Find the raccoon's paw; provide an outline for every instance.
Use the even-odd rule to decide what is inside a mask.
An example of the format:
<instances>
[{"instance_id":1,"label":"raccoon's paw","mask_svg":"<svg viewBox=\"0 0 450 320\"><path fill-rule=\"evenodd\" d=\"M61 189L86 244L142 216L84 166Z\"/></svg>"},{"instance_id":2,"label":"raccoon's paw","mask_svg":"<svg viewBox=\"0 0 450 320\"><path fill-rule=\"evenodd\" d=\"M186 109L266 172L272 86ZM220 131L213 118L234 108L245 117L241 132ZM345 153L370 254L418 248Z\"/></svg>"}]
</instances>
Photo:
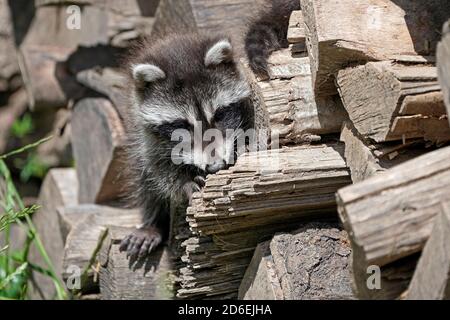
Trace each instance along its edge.
<instances>
[{"instance_id":1,"label":"raccoon's paw","mask_svg":"<svg viewBox=\"0 0 450 320\"><path fill-rule=\"evenodd\" d=\"M184 194L190 205L192 204L192 198L194 193L200 191L203 186L204 188L205 182L205 178L201 176L194 177L194 181L190 181L184 184L183 189Z\"/></svg>"},{"instance_id":2,"label":"raccoon's paw","mask_svg":"<svg viewBox=\"0 0 450 320\"><path fill-rule=\"evenodd\" d=\"M160 231L156 227L152 226L146 226L141 228L136 228L132 233L127 236L122 240L119 248L120 252L127 251L127 257L133 259L139 259L143 258L149 254L159 246L162 241L162 235Z\"/></svg>"},{"instance_id":3,"label":"raccoon's paw","mask_svg":"<svg viewBox=\"0 0 450 320\"><path fill-rule=\"evenodd\" d=\"M266 80L270 79L270 77L267 59L263 57L255 56L254 57L250 57L249 62L251 69L260 80Z\"/></svg>"}]
</instances>

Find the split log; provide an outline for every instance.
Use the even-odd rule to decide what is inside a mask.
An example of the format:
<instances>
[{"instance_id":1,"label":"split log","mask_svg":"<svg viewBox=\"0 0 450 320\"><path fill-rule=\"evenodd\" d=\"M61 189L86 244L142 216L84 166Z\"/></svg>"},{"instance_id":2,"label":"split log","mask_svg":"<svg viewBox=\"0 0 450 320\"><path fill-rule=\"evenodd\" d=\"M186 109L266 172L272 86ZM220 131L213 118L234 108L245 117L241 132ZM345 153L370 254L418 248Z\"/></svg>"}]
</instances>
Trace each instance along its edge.
<instances>
[{"instance_id":1,"label":"split log","mask_svg":"<svg viewBox=\"0 0 450 320\"><path fill-rule=\"evenodd\" d=\"M161 247L144 259L133 264L128 260L125 253L119 251L119 246L122 239L132 231L132 228L114 227L108 227L108 234L103 244L98 258L100 265L100 290L102 300L156 300L169 299L173 297L173 281L171 256L167 247Z\"/></svg>"},{"instance_id":2,"label":"split log","mask_svg":"<svg viewBox=\"0 0 450 320\"><path fill-rule=\"evenodd\" d=\"M407 293L405 299L418 300L446 300L450 299L450 201L443 205L442 211L435 219L431 235L424 248Z\"/></svg>"},{"instance_id":3,"label":"split log","mask_svg":"<svg viewBox=\"0 0 450 320\"><path fill-rule=\"evenodd\" d=\"M139 210L125 209L94 205L78 205L76 206L68 206L59 208L58 212L65 222L71 224L75 219L77 222L71 229L67 236L64 252L62 278L66 279L72 275L70 272L74 266L78 268L87 275L85 282L81 284L81 291L88 292L99 285L93 280L96 275L95 266L90 266L90 261L96 257L100 234L105 231L107 226L111 226L134 227L141 222L141 215Z\"/></svg>"},{"instance_id":4,"label":"split log","mask_svg":"<svg viewBox=\"0 0 450 320\"><path fill-rule=\"evenodd\" d=\"M314 90L318 96L334 95L336 91L334 83L334 77L338 71L352 62L364 63L375 60L389 60L418 59L427 60L423 56L434 55L434 49L440 37L439 30L450 14L450 9L447 0L420 1L400 0L395 1L387 0L372 1L368 0L321 1L301 0L301 5L307 30L307 45L311 62Z\"/></svg>"},{"instance_id":5,"label":"split log","mask_svg":"<svg viewBox=\"0 0 450 320\"><path fill-rule=\"evenodd\" d=\"M258 245L249 267L245 274L239 290L239 299L250 300L304 300L353 299L352 289L350 277L350 245L345 231L340 231L335 223L310 223L292 233L276 234L272 240Z\"/></svg>"},{"instance_id":6,"label":"split log","mask_svg":"<svg viewBox=\"0 0 450 320\"><path fill-rule=\"evenodd\" d=\"M75 170L71 169L51 169L47 175L43 183L37 204L42 207L33 215L33 221L43 244L54 266L57 275L61 275L63 268L64 247L66 242L66 235L61 230L60 218L57 212L58 207L63 206L76 205L78 197L78 188ZM33 280L31 284L29 292L32 299L52 299L55 294L54 284L50 278L39 273L33 272ZM33 245L30 252L30 262L40 266L46 267L45 262L35 247Z\"/></svg>"},{"instance_id":7,"label":"split log","mask_svg":"<svg viewBox=\"0 0 450 320\"><path fill-rule=\"evenodd\" d=\"M30 108L36 110L47 108L57 108L66 106L70 97L76 97L81 95L81 89L72 76L67 71L62 64L68 57L71 51L66 48L51 46L43 46L39 45L35 46L29 46L20 49L19 62L25 87L28 93Z\"/></svg>"},{"instance_id":8,"label":"split log","mask_svg":"<svg viewBox=\"0 0 450 320\"><path fill-rule=\"evenodd\" d=\"M236 297L240 283L257 244L270 238L275 232L293 230L306 220L336 215L335 191L350 183L349 173L342 156L343 150L342 145L333 144L305 147L286 148L247 154L239 158L235 166L208 177L203 191L194 195L192 206L186 209L191 235L184 243L185 252L182 259L186 266L180 269L180 288L177 293L179 298L224 297Z\"/></svg>"},{"instance_id":9,"label":"split log","mask_svg":"<svg viewBox=\"0 0 450 320\"><path fill-rule=\"evenodd\" d=\"M73 111L71 124L72 134L72 145L76 166L79 183L79 199L80 203L100 203L117 199L123 190L123 177L122 175L124 155L123 149L124 135L125 135L122 123L115 109L108 100L101 98L88 98L82 100L76 104Z\"/></svg>"},{"instance_id":10,"label":"split log","mask_svg":"<svg viewBox=\"0 0 450 320\"><path fill-rule=\"evenodd\" d=\"M125 79L123 75L114 69L110 68L105 68L103 69L90 69L81 71L77 73L77 78L78 82L91 89L108 97L114 105L121 118L125 119L127 111L128 102L125 94L126 86Z\"/></svg>"},{"instance_id":11,"label":"split log","mask_svg":"<svg viewBox=\"0 0 450 320\"><path fill-rule=\"evenodd\" d=\"M270 80L257 79L249 67L244 64L244 69L253 89L253 100L257 110L263 110L269 120L269 126L272 136L278 136L280 145L299 144L303 142L320 141L321 135L339 132L342 124L347 116L338 97L315 98L311 83L311 75L308 57L296 57L291 55L290 49L284 49L273 53L269 59Z\"/></svg>"},{"instance_id":12,"label":"split log","mask_svg":"<svg viewBox=\"0 0 450 320\"><path fill-rule=\"evenodd\" d=\"M0 92L4 92L13 91L17 88L10 83L14 77L18 76L20 72L16 57L17 54L14 41L14 37L11 17L8 5L7 0L0 0L0 44L1 42L0 51Z\"/></svg>"},{"instance_id":13,"label":"split log","mask_svg":"<svg viewBox=\"0 0 450 320\"><path fill-rule=\"evenodd\" d=\"M338 89L344 105L354 126L363 137L379 142L417 138L423 138L430 141L437 142L450 140L450 129L443 100L443 96L437 78L437 68L424 65L405 65L386 61L384 62L370 62L365 65L346 69L339 72L337 78Z\"/></svg>"},{"instance_id":14,"label":"split log","mask_svg":"<svg viewBox=\"0 0 450 320\"><path fill-rule=\"evenodd\" d=\"M339 190L337 194L338 208L341 219L350 236L353 247L353 254L357 264L364 266L374 265L383 266L421 251L431 232L433 220L442 210L440 202L450 200L448 191L450 187L450 147L446 147L424 155L399 165L383 173L351 186Z\"/></svg>"},{"instance_id":15,"label":"split log","mask_svg":"<svg viewBox=\"0 0 450 320\"><path fill-rule=\"evenodd\" d=\"M181 30L184 32L196 32L196 31L229 35L232 39L235 45L235 50L238 55L243 57L243 39L248 22L255 14L255 8L265 0L217 0L213 1L205 0L161 0L160 4L157 10L152 35L157 36L163 36Z\"/></svg>"},{"instance_id":16,"label":"split log","mask_svg":"<svg viewBox=\"0 0 450 320\"><path fill-rule=\"evenodd\" d=\"M287 39L290 44L298 44L300 43L305 44L306 42L306 34L303 16L303 14L301 10L297 10L292 12L289 22L288 32L287 35Z\"/></svg>"},{"instance_id":17,"label":"split log","mask_svg":"<svg viewBox=\"0 0 450 320\"><path fill-rule=\"evenodd\" d=\"M450 20L444 25L443 32L443 37L441 41L438 45L437 54L438 66L438 70L439 78L443 93L445 102L447 107L447 114L450 115L450 53Z\"/></svg>"},{"instance_id":18,"label":"split log","mask_svg":"<svg viewBox=\"0 0 450 320\"><path fill-rule=\"evenodd\" d=\"M365 180L372 176L383 172L397 165L419 156L430 150L425 149L421 140L412 140L405 143L393 142L391 143L377 144L372 143L361 136L348 120L343 126L340 139L345 145L345 159L351 173L352 181L355 183Z\"/></svg>"}]
</instances>

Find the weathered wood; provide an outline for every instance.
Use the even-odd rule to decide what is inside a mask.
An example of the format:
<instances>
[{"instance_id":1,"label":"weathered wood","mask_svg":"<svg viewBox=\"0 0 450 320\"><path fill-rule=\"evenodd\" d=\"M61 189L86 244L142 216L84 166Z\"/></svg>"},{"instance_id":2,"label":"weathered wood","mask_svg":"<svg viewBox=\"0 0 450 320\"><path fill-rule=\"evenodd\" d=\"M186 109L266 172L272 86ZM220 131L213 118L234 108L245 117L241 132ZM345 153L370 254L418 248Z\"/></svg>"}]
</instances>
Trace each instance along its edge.
<instances>
[{"instance_id":1,"label":"weathered wood","mask_svg":"<svg viewBox=\"0 0 450 320\"><path fill-rule=\"evenodd\" d=\"M304 23L303 14L301 10L296 10L298 11L293 11L290 18L288 31L287 38L288 42L292 44L305 43L306 41L306 33Z\"/></svg>"},{"instance_id":2,"label":"weathered wood","mask_svg":"<svg viewBox=\"0 0 450 320\"><path fill-rule=\"evenodd\" d=\"M20 72L16 57L17 52L15 47L11 16L8 5L7 0L0 0L0 44L1 42L0 51L0 92L14 91L15 89L11 82Z\"/></svg>"},{"instance_id":3,"label":"weathered wood","mask_svg":"<svg viewBox=\"0 0 450 320\"><path fill-rule=\"evenodd\" d=\"M406 295L406 299L417 300L446 300L450 299L450 202L442 203L442 211L435 219L431 235L424 248L410 285Z\"/></svg>"},{"instance_id":4,"label":"weathered wood","mask_svg":"<svg viewBox=\"0 0 450 320\"><path fill-rule=\"evenodd\" d=\"M74 266L77 267L82 271L87 270L88 277L85 283L82 283L81 291L88 291L99 285L94 280L95 273L89 262L95 253L100 235L108 226L134 227L141 222L141 216L139 210L115 208L105 206L91 205L77 205L75 206L67 206L59 208L58 212L61 217L65 217L64 220L69 222L77 221L68 233L64 250L62 278L66 279L73 274L69 272Z\"/></svg>"},{"instance_id":5,"label":"weathered wood","mask_svg":"<svg viewBox=\"0 0 450 320\"><path fill-rule=\"evenodd\" d=\"M310 223L292 233L284 233L275 235L271 241L258 245L250 265L245 274L239 290L239 298L247 300L283 299L288 300L302 300L353 299L350 273L350 245L345 231L340 231L335 223Z\"/></svg>"},{"instance_id":6,"label":"weathered wood","mask_svg":"<svg viewBox=\"0 0 450 320\"><path fill-rule=\"evenodd\" d=\"M128 103L126 93L126 78L121 73L114 69L110 68L105 68L103 69L90 69L81 71L77 73L77 81L89 88L108 97L114 105L119 114L123 120L126 116Z\"/></svg>"},{"instance_id":7,"label":"weathered wood","mask_svg":"<svg viewBox=\"0 0 450 320\"><path fill-rule=\"evenodd\" d=\"M424 65L407 65L385 61L386 62L370 62L365 65L339 71L337 78L338 89L344 105L354 126L363 137L372 139L378 142L416 138L423 138L430 141L443 141L450 140L450 131L440 86L437 80L437 68Z\"/></svg>"},{"instance_id":8,"label":"weathered wood","mask_svg":"<svg viewBox=\"0 0 450 320\"><path fill-rule=\"evenodd\" d=\"M421 141L413 140L406 143L397 142L381 144L374 144L361 137L350 122L346 121L343 126L340 139L345 145L345 160L351 172L352 181L355 183L362 181L372 176L383 172L392 167L421 155L430 150L423 147Z\"/></svg>"},{"instance_id":9,"label":"weathered wood","mask_svg":"<svg viewBox=\"0 0 450 320\"><path fill-rule=\"evenodd\" d=\"M73 111L71 124L72 132L72 144L79 183L79 199L80 203L100 203L116 199L121 194L123 185L123 162L124 158L123 145L125 132L120 118L114 108L108 100L101 98L88 98L82 100L76 104Z\"/></svg>"},{"instance_id":10,"label":"weathered wood","mask_svg":"<svg viewBox=\"0 0 450 320\"><path fill-rule=\"evenodd\" d=\"M236 297L238 288L256 245L269 238L277 231L288 231L298 227L301 222L310 219L336 215L335 192L340 188L350 183L349 173L342 156L343 150L342 145L332 144L306 147L285 148L276 150L246 154L239 158L235 166L207 178L206 185L202 192L194 195L192 206L187 209L187 218L191 233L189 238L184 242L185 252L182 259L186 266L180 270L180 288L176 295L181 298L231 296Z\"/></svg>"},{"instance_id":11,"label":"weathered wood","mask_svg":"<svg viewBox=\"0 0 450 320\"><path fill-rule=\"evenodd\" d=\"M239 56L243 56L243 40L249 19L255 16L255 8L265 0L217 0L213 1L205 0L161 0L160 4L157 10L152 35L157 36L162 36L182 30L185 32L193 32L197 31L202 32L223 34L231 37L234 43L236 52Z\"/></svg>"},{"instance_id":12,"label":"weathered wood","mask_svg":"<svg viewBox=\"0 0 450 320\"><path fill-rule=\"evenodd\" d=\"M431 233L433 218L442 211L440 203L450 199L449 189L450 185L450 146L429 153L385 171L382 175L378 175L357 184L339 190L337 196L339 213L342 221L352 240L354 258L360 266L374 265L382 266L413 254L421 250Z\"/></svg>"},{"instance_id":13,"label":"weathered wood","mask_svg":"<svg viewBox=\"0 0 450 320\"><path fill-rule=\"evenodd\" d=\"M317 95L322 96L335 94L334 76L338 71L352 62L364 63L375 60L406 59L411 60L411 56L416 57L433 55L436 44L440 37L439 30L450 14L450 9L447 0L420 1L400 0L393 1L389 0L346 0L340 1L326 0L322 1L300 0L306 26L308 51L310 56L314 89Z\"/></svg>"},{"instance_id":14,"label":"weathered wood","mask_svg":"<svg viewBox=\"0 0 450 320\"><path fill-rule=\"evenodd\" d=\"M66 234L61 229L60 218L57 212L58 207L63 206L76 205L78 197L78 186L75 169L52 169L47 175L43 183L37 204L38 203L41 207L33 216L33 221L48 255L54 266L57 275L61 275L63 270L63 264L64 248L66 241ZM50 278L34 271L33 276L34 281L31 283L29 292L32 299L52 299L55 293L54 284ZM34 246L32 246L29 261L34 264L45 267L45 262L40 254Z\"/></svg>"},{"instance_id":15,"label":"weathered wood","mask_svg":"<svg viewBox=\"0 0 450 320\"><path fill-rule=\"evenodd\" d=\"M441 42L438 44L437 55L438 69L439 79L442 89L447 109L447 113L450 117L450 20L443 26L443 34Z\"/></svg>"},{"instance_id":16,"label":"weathered wood","mask_svg":"<svg viewBox=\"0 0 450 320\"><path fill-rule=\"evenodd\" d=\"M304 142L317 141L321 139L320 135L339 132L343 121L348 117L338 97L315 98L311 83L311 76L309 58L292 56L290 49L284 49L274 53L269 59L269 66L270 80L257 79L249 67L243 64L246 75L250 82L255 96L254 101L257 109L264 110L269 120L269 127L272 135L279 137L280 145L298 144Z\"/></svg>"},{"instance_id":17,"label":"weathered wood","mask_svg":"<svg viewBox=\"0 0 450 320\"><path fill-rule=\"evenodd\" d=\"M81 89L72 76L67 71L62 64L68 57L71 51L66 48L53 46L29 45L30 46L20 48L19 63L22 74L24 85L27 90L31 110L37 110L47 108L55 108L67 106L69 97L75 97L81 95Z\"/></svg>"},{"instance_id":18,"label":"weathered wood","mask_svg":"<svg viewBox=\"0 0 450 320\"><path fill-rule=\"evenodd\" d=\"M100 290L102 300L152 300L169 299L173 297L173 280L171 254L167 247L161 247L143 260L133 263L128 260L125 253L119 251L119 246L122 239L132 231L132 228L114 227L108 227L108 235L104 242L98 258L100 265Z\"/></svg>"}]
</instances>

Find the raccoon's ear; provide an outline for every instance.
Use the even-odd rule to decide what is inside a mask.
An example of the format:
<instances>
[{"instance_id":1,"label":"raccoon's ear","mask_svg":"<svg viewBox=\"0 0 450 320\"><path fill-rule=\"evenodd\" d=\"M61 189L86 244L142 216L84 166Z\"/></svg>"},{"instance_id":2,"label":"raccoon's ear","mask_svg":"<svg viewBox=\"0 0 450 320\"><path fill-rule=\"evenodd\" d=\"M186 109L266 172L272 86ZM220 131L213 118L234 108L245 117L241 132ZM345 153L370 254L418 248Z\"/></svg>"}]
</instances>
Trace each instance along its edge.
<instances>
[{"instance_id":1,"label":"raccoon's ear","mask_svg":"<svg viewBox=\"0 0 450 320\"><path fill-rule=\"evenodd\" d=\"M215 43L207 52L205 56L205 66L208 67L213 66L232 61L233 57L233 49L231 44L228 39L222 39Z\"/></svg>"},{"instance_id":2,"label":"raccoon's ear","mask_svg":"<svg viewBox=\"0 0 450 320\"><path fill-rule=\"evenodd\" d=\"M132 73L134 80L140 83L151 83L156 81L161 80L166 78L166 74L160 68L155 65L149 64L138 64L132 66Z\"/></svg>"}]
</instances>

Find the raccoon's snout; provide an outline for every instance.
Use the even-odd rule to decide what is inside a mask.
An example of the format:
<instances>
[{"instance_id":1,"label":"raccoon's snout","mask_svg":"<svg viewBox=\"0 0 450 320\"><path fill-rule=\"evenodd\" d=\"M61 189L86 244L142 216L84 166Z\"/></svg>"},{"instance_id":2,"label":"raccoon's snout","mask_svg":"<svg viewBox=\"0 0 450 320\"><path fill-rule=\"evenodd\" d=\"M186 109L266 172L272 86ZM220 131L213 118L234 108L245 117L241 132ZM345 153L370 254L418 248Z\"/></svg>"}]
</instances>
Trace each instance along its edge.
<instances>
[{"instance_id":1,"label":"raccoon's snout","mask_svg":"<svg viewBox=\"0 0 450 320\"><path fill-rule=\"evenodd\" d=\"M219 160L211 164L207 164L205 168L206 172L209 174L214 174L221 170L226 168L226 162L223 160Z\"/></svg>"}]
</instances>

